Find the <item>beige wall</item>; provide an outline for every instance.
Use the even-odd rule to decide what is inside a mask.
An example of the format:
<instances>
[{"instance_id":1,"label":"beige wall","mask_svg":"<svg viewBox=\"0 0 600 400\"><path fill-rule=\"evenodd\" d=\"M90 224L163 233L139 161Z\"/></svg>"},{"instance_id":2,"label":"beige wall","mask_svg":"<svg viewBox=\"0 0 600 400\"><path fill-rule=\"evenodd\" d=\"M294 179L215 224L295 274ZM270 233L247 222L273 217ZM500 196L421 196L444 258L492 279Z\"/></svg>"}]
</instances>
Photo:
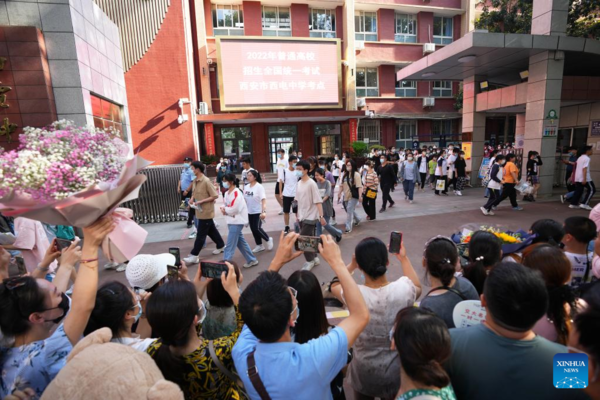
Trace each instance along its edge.
<instances>
[{"instance_id":1,"label":"beige wall","mask_svg":"<svg viewBox=\"0 0 600 400\"><path fill-rule=\"evenodd\" d=\"M594 146L594 152L591 164L592 180L597 183L600 183L600 136L591 136L591 121L596 120L600 120L600 102L594 102L580 105L561 108L559 127L561 128L588 127L588 144Z\"/></svg>"}]
</instances>

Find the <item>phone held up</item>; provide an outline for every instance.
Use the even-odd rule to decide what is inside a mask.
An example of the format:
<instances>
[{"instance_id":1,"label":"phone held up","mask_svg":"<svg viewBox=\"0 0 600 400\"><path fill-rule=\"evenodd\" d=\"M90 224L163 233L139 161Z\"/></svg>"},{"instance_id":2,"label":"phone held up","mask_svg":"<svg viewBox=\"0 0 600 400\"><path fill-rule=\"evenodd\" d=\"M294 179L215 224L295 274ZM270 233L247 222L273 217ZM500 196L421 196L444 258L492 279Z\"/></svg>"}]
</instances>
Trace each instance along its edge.
<instances>
[{"instance_id":1,"label":"phone held up","mask_svg":"<svg viewBox=\"0 0 600 400\"><path fill-rule=\"evenodd\" d=\"M319 253L318 246L320 244L322 244L322 240L320 237L306 236L299 236L295 243L295 249L298 251L317 253Z\"/></svg>"},{"instance_id":2,"label":"phone held up","mask_svg":"<svg viewBox=\"0 0 600 400\"><path fill-rule=\"evenodd\" d=\"M28 271L27 271L25 263L23 258L19 256L18 256L16 257L15 258L15 262L18 270L18 274L21 276L22 275L26 275Z\"/></svg>"},{"instance_id":3,"label":"phone held up","mask_svg":"<svg viewBox=\"0 0 600 400\"><path fill-rule=\"evenodd\" d=\"M70 240L58 238L55 239L56 246L56 250L59 251L63 251L63 250L68 248L72 243L72 241Z\"/></svg>"},{"instance_id":4,"label":"phone held up","mask_svg":"<svg viewBox=\"0 0 600 400\"><path fill-rule=\"evenodd\" d=\"M389 249L389 253L394 254L398 254L400 251L402 240L402 233L398 231L392 231L390 235Z\"/></svg>"},{"instance_id":5,"label":"phone held up","mask_svg":"<svg viewBox=\"0 0 600 400\"><path fill-rule=\"evenodd\" d=\"M215 279L220 279L223 272L224 272L227 277L228 270L228 266L224 263L219 262L201 261L200 263L201 273L203 277Z\"/></svg>"},{"instance_id":6,"label":"phone held up","mask_svg":"<svg viewBox=\"0 0 600 400\"><path fill-rule=\"evenodd\" d=\"M168 276L169 280L174 280L178 279L178 272L181 267L180 251L179 247L170 247L169 249L169 253L173 255L175 259L174 265L169 265L167 266L168 272Z\"/></svg>"},{"instance_id":7,"label":"phone held up","mask_svg":"<svg viewBox=\"0 0 600 400\"><path fill-rule=\"evenodd\" d=\"M179 267L181 266L180 249L179 247L170 247L168 252L174 256L175 256L175 262L174 266Z\"/></svg>"}]
</instances>

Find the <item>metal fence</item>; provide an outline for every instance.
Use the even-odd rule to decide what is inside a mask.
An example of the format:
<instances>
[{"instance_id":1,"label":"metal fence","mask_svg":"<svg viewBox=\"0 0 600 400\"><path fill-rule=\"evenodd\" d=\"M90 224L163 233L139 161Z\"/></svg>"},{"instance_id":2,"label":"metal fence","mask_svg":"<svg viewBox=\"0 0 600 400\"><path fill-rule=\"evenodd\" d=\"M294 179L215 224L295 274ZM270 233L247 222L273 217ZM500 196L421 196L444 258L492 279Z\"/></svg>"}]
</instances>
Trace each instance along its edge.
<instances>
[{"instance_id":1,"label":"metal fence","mask_svg":"<svg viewBox=\"0 0 600 400\"><path fill-rule=\"evenodd\" d=\"M133 210L134 214L134 220L140 224L179 221L185 219L178 216L178 210L181 203L181 195L177 190L177 186L181 173L183 167L175 166L157 166L155 167L149 167L139 172L147 176L147 181L141 186L138 199L124 203L122 206Z\"/></svg>"}]
</instances>

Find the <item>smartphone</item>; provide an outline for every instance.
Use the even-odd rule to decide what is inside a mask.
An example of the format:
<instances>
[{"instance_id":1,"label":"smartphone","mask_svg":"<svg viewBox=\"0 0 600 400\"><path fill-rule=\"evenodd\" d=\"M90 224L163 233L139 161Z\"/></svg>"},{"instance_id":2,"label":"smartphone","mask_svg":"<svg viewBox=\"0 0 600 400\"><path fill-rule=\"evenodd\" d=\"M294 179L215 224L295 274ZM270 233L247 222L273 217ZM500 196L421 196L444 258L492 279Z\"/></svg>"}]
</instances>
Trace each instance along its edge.
<instances>
[{"instance_id":1,"label":"smartphone","mask_svg":"<svg viewBox=\"0 0 600 400\"><path fill-rule=\"evenodd\" d=\"M306 236L299 236L295 244L295 249L298 251L317 253L319 252L318 247L319 244L322 244L322 241L320 237Z\"/></svg>"},{"instance_id":2,"label":"smartphone","mask_svg":"<svg viewBox=\"0 0 600 400\"><path fill-rule=\"evenodd\" d=\"M176 266L167 265L168 273L168 279L171 280L177 280L178 278L178 274L179 268Z\"/></svg>"},{"instance_id":3,"label":"smartphone","mask_svg":"<svg viewBox=\"0 0 600 400\"><path fill-rule=\"evenodd\" d=\"M398 231L392 231L390 235L389 249L389 253L396 254L398 254L400 251L402 240L402 233Z\"/></svg>"},{"instance_id":4,"label":"smartphone","mask_svg":"<svg viewBox=\"0 0 600 400\"><path fill-rule=\"evenodd\" d=\"M180 252L180 248L178 247L170 247L169 249L169 253L175 256L175 265L176 267L180 267L181 265Z\"/></svg>"},{"instance_id":5,"label":"smartphone","mask_svg":"<svg viewBox=\"0 0 600 400\"><path fill-rule=\"evenodd\" d=\"M19 256L15 257L15 262L17 266L18 270L18 274L21 276L22 275L26 275L28 271L27 271L24 260L22 257L17 257Z\"/></svg>"},{"instance_id":6,"label":"smartphone","mask_svg":"<svg viewBox=\"0 0 600 400\"><path fill-rule=\"evenodd\" d=\"M228 270L228 266L224 263L218 262L204 261L200 261L200 265L202 276L215 279L220 279L223 271L227 276Z\"/></svg>"},{"instance_id":7,"label":"smartphone","mask_svg":"<svg viewBox=\"0 0 600 400\"><path fill-rule=\"evenodd\" d=\"M61 251L69 247L72 243L72 241L71 240L56 238L55 242L58 251Z\"/></svg>"}]
</instances>

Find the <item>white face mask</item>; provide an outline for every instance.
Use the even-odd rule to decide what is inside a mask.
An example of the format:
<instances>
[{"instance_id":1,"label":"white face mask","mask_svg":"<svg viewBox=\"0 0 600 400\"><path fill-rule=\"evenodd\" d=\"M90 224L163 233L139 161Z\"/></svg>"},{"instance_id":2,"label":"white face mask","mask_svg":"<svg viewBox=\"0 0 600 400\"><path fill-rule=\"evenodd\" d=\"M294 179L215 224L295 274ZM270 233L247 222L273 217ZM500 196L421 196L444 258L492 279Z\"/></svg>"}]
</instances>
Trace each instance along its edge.
<instances>
[{"instance_id":1,"label":"white face mask","mask_svg":"<svg viewBox=\"0 0 600 400\"><path fill-rule=\"evenodd\" d=\"M386 160L387 159L382 158L381 157L380 162L383 164Z\"/></svg>"},{"instance_id":2,"label":"white face mask","mask_svg":"<svg viewBox=\"0 0 600 400\"><path fill-rule=\"evenodd\" d=\"M413 161L413 157L411 156L410 156L406 159L409 161Z\"/></svg>"}]
</instances>

